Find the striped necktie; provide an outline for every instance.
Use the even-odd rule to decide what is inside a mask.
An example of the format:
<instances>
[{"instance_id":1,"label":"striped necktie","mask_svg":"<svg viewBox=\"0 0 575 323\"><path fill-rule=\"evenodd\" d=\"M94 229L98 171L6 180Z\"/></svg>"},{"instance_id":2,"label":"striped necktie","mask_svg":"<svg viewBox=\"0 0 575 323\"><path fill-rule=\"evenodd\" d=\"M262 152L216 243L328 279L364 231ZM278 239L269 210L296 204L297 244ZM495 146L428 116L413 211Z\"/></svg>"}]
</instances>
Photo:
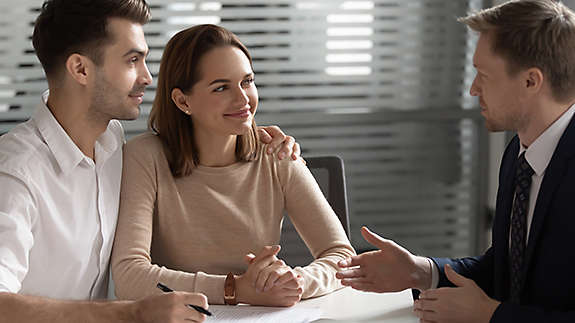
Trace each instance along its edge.
<instances>
[{"instance_id":1,"label":"striped necktie","mask_svg":"<svg viewBox=\"0 0 575 323\"><path fill-rule=\"evenodd\" d=\"M520 156L518 160L515 181L516 186L511 218L510 251L510 298L511 302L518 304L520 299L521 273L526 244L527 224L527 214L529 202L529 196L533 170L525 158L525 151Z\"/></svg>"}]
</instances>

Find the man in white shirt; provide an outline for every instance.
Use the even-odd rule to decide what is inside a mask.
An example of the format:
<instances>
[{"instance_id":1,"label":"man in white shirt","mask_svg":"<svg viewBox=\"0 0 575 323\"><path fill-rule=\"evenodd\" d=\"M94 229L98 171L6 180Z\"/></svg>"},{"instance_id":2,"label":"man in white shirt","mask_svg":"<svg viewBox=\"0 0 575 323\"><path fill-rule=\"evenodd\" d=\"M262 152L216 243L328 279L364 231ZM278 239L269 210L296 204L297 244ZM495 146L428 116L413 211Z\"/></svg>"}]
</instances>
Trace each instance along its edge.
<instances>
[{"instance_id":1,"label":"man in white shirt","mask_svg":"<svg viewBox=\"0 0 575 323\"><path fill-rule=\"evenodd\" d=\"M0 138L0 276L0 322L150 322L203 321L206 317L184 304L194 304L207 307L205 295L180 292L161 294L133 302L91 302L106 298L109 274L108 266L117 220L122 162L123 131L118 119L128 120L137 118L145 89L153 81L145 63L148 50L142 27L149 19L149 8L144 0L56 0L45 2L36 23L33 38L34 47L45 71L50 91L43 95L43 103L29 120ZM259 135L264 139L273 140L272 147L284 143L280 154L299 157L299 146L273 126Z\"/></svg>"},{"instance_id":2,"label":"man in white shirt","mask_svg":"<svg viewBox=\"0 0 575 323\"><path fill-rule=\"evenodd\" d=\"M506 149L501 164L492 245L483 256L458 259L417 257L392 241L383 238L363 227L362 234L367 241L379 249L343 261L339 264L342 269L336 276L346 285L362 290L378 292L390 292L412 288L422 291L414 306L415 314L424 322L575 322L574 282L571 278L575 264L572 241L575 230L574 204L575 190L575 29L575 14L561 3L550 0L524 0L511 2L459 19L480 35L473 60L477 73L469 93L478 97L487 128L491 131L511 130L518 132Z\"/></svg>"}]
</instances>

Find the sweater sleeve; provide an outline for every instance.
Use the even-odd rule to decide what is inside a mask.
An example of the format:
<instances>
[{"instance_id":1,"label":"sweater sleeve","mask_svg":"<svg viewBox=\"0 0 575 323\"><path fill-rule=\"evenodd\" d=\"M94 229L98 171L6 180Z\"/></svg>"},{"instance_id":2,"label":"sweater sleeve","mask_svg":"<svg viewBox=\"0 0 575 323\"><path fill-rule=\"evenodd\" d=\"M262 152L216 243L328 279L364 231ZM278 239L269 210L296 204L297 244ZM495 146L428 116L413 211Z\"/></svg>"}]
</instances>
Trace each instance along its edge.
<instances>
[{"instance_id":1,"label":"sweater sleeve","mask_svg":"<svg viewBox=\"0 0 575 323\"><path fill-rule=\"evenodd\" d=\"M158 191L158 169L167 166L158 164L166 163L160 140L135 140L124 146L124 153L123 172L119 216L112 256L112 272L115 285L116 296L121 299L137 299L154 294L162 293L156 286L159 281L175 290L182 291L204 293L211 304L223 304L223 293L225 276L219 275L213 275L201 272L191 273L166 268L152 263L150 253L152 238L154 217Z\"/></svg>"},{"instance_id":2,"label":"sweater sleeve","mask_svg":"<svg viewBox=\"0 0 575 323\"><path fill-rule=\"evenodd\" d=\"M310 171L304 164L298 161L279 161L278 166L278 172L284 191L286 210L294 226L314 257L315 261L304 267L295 267L295 271L304 277L304 290L302 298L307 298L321 296L342 287L335 275L338 269L337 263L341 260L356 255L337 216L330 206Z\"/></svg>"}]
</instances>

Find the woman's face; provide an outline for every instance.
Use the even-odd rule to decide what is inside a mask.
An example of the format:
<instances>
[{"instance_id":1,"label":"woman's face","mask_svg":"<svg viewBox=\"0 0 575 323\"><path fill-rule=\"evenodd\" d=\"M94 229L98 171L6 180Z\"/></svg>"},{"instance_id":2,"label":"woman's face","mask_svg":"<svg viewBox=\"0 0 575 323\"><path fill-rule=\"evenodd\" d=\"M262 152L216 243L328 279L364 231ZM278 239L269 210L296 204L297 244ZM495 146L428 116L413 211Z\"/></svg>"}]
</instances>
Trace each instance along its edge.
<instances>
[{"instance_id":1,"label":"woman's face","mask_svg":"<svg viewBox=\"0 0 575 323\"><path fill-rule=\"evenodd\" d=\"M200 73L201 79L193 87L187 98L187 102L190 109L190 114L194 123L195 134L201 136L201 131L209 136L217 134L228 135L241 135L247 133L251 128L252 123L258 104L258 95L254 80L254 75L248 58L239 48L231 46L214 48L200 59Z\"/></svg>"}]
</instances>

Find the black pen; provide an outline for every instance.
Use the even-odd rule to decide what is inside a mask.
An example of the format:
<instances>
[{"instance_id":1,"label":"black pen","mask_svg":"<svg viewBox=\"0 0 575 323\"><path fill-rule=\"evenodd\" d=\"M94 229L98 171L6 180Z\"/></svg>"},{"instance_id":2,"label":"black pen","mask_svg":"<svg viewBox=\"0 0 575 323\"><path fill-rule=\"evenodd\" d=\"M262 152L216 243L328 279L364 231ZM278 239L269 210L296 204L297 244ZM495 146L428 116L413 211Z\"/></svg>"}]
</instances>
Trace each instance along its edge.
<instances>
[{"instance_id":1,"label":"black pen","mask_svg":"<svg viewBox=\"0 0 575 323\"><path fill-rule=\"evenodd\" d=\"M212 313L200 306L191 304L187 304L185 305L194 309L199 312L208 316L212 316ZM158 282L157 284L157 288L158 288L164 292L173 292L173 290L165 285L161 283Z\"/></svg>"}]
</instances>

